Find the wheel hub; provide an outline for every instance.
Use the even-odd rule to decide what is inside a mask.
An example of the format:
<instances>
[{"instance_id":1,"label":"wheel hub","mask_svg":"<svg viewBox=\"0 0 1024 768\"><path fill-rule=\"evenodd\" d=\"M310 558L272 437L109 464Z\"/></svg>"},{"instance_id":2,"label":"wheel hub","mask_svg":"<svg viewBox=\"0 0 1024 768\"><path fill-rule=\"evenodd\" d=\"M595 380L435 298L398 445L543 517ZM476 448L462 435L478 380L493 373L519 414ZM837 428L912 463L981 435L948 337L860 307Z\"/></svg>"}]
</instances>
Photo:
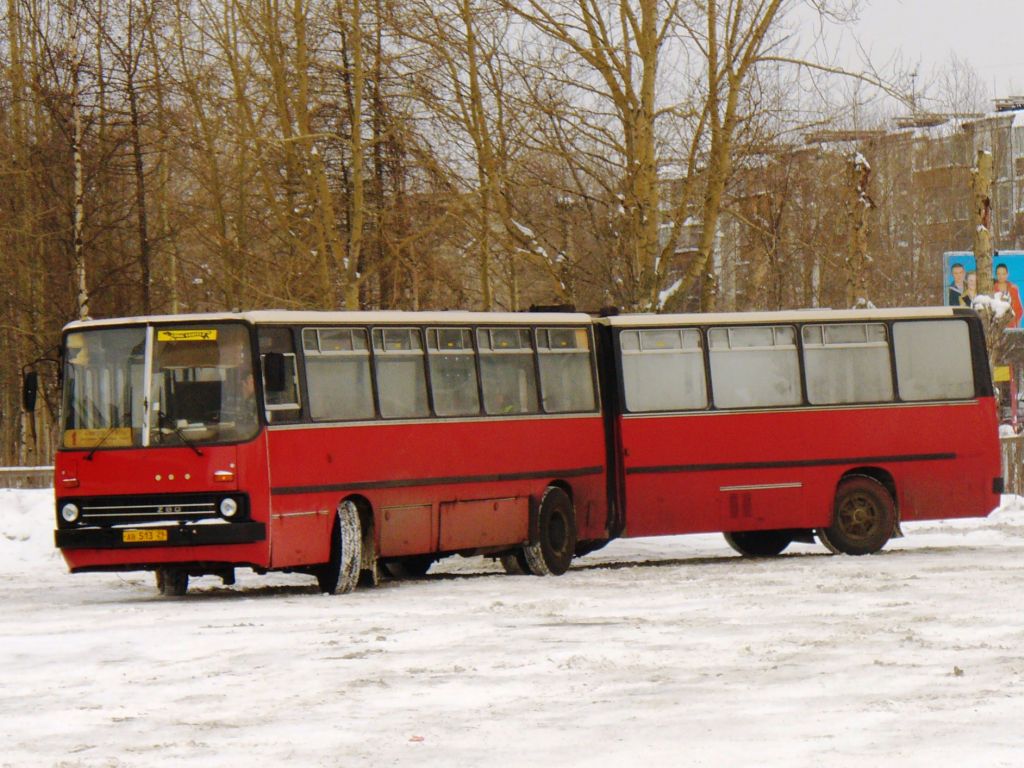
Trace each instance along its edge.
<instances>
[{"instance_id":1,"label":"wheel hub","mask_svg":"<svg viewBox=\"0 0 1024 768\"><path fill-rule=\"evenodd\" d=\"M878 524L880 512L870 498L862 494L854 494L846 499L839 511L839 521L845 534L854 538L866 538L872 534Z\"/></svg>"}]
</instances>

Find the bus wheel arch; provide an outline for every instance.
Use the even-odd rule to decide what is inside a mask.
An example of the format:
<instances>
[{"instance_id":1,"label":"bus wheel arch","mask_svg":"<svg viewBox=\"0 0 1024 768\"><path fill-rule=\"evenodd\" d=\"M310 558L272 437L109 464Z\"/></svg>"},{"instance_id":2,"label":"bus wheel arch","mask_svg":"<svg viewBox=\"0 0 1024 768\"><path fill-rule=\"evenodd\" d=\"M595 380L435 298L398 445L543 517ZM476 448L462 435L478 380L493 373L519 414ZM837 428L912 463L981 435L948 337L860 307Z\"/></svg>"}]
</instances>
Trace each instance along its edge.
<instances>
[{"instance_id":1,"label":"bus wheel arch","mask_svg":"<svg viewBox=\"0 0 1024 768\"><path fill-rule=\"evenodd\" d=\"M556 481L548 485L536 506L535 516L531 520L531 530L530 543L523 547L523 555L531 573L538 576L563 574L568 568L574 556L577 538L577 528L572 498L565 485Z\"/></svg>"},{"instance_id":2,"label":"bus wheel arch","mask_svg":"<svg viewBox=\"0 0 1024 768\"><path fill-rule=\"evenodd\" d=\"M895 488L889 476L889 483L884 482L884 471L882 479L875 473L848 472L840 479L835 492L830 526L816 530L819 539L831 552L853 555L872 554L881 550L897 529L897 512L894 492Z\"/></svg>"}]
</instances>

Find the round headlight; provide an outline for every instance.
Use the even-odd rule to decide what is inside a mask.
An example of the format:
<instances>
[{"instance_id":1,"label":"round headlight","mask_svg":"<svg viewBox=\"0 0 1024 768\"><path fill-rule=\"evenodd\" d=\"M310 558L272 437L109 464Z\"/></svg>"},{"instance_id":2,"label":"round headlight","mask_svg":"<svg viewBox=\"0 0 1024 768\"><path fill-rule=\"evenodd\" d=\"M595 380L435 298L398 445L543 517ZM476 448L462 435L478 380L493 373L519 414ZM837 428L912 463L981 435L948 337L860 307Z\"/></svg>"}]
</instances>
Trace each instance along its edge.
<instances>
[{"instance_id":1,"label":"round headlight","mask_svg":"<svg viewBox=\"0 0 1024 768\"><path fill-rule=\"evenodd\" d=\"M228 497L223 499L220 503L219 508L221 515L225 518L232 518L238 513L238 503L232 498Z\"/></svg>"},{"instance_id":2,"label":"round headlight","mask_svg":"<svg viewBox=\"0 0 1024 768\"><path fill-rule=\"evenodd\" d=\"M69 523L73 523L77 521L79 517L80 511L76 504L72 503L67 503L62 506L60 513L63 520Z\"/></svg>"}]
</instances>

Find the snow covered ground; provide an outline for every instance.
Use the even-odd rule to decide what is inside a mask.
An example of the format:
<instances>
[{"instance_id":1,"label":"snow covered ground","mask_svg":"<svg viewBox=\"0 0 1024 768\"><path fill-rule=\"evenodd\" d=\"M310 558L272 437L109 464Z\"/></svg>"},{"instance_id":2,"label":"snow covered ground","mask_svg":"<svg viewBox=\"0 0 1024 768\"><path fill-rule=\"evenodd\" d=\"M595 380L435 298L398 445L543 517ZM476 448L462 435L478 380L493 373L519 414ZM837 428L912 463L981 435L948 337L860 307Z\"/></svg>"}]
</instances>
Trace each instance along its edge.
<instances>
[{"instance_id":1,"label":"snow covered ground","mask_svg":"<svg viewBox=\"0 0 1024 768\"><path fill-rule=\"evenodd\" d=\"M150 574L68 574L52 543L50 494L46 491L0 491L0 766L380 766L521 765L890 766L1018 766L1024 761L1024 508L1013 498L988 519L910 525L881 555L859 558L826 555L824 549L800 544L778 559L756 562L735 557L718 535L617 542L577 563L563 578L509 577L481 559L445 561L423 580L398 582L340 597L318 595L310 578L241 574L230 589L214 578L197 580L185 599L158 598Z\"/></svg>"}]
</instances>

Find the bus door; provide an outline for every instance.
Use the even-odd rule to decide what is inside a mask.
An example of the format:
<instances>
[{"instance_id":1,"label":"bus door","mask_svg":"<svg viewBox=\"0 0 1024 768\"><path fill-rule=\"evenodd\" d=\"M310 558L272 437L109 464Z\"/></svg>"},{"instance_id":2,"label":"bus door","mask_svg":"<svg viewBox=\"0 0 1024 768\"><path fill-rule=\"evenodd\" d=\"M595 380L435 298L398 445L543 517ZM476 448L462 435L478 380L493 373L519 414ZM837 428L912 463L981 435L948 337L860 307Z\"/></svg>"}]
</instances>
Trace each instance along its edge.
<instances>
[{"instance_id":1,"label":"bus door","mask_svg":"<svg viewBox=\"0 0 1024 768\"><path fill-rule=\"evenodd\" d=\"M277 567L325 562L329 555L329 528L334 508L328 509L314 489L305 490L303 466L308 460L310 432L302 429L274 429L298 422L302 414L302 401L295 342L291 328L262 327L257 331L263 375L264 408L268 425L267 438L268 463L271 492L270 513L271 565Z\"/></svg>"}]
</instances>

